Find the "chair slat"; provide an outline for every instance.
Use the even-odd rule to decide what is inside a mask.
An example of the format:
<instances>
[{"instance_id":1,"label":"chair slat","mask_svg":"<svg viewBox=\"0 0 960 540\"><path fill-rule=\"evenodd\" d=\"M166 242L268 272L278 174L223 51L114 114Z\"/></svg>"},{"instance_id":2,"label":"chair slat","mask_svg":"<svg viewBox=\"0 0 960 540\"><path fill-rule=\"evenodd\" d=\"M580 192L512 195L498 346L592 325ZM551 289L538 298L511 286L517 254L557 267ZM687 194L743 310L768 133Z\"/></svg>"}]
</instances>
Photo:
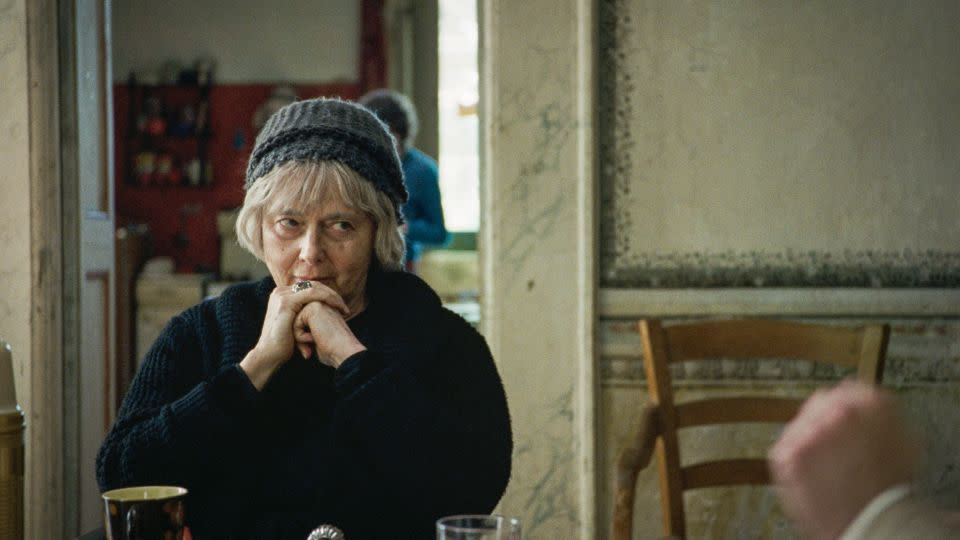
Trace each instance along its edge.
<instances>
[{"instance_id":1,"label":"chair slat","mask_svg":"<svg viewBox=\"0 0 960 540\"><path fill-rule=\"evenodd\" d=\"M801 399L769 397L731 397L726 398L707 399L683 403L675 406L676 414L676 424L678 428L708 425L744 422L775 422L784 423L793 418L803 403Z\"/></svg>"},{"instance_id":2,"label":"chair slat","mask_svg":"<svg viewBox=\"0 0 960 540\"><path fill-rule=\"evenodd\" d=\"M740 485L764 485L770 483L769 470L765 459L735 459L729 460L704 462L688 466L682 468L681 473L684 490L712 487Z\"/></svg>"},{"instance_id":3,"label":"chair slat","mask_svg":"<svg viewBox=\"0 0 960 540\"><path fill-rule=\"evenodd\" d=\"M673 391L669 370L666 362L659 360L668 356L662 324L658 321L641 321L639 327L644 347L644 364L648 382L649 397L652 403L664 403L668 406L658 410L658 418L660 426L660 436L655 444L661 491L664 501L661 508L664 524L664 535L685 537L685 523L680 469L679 446L676 429L675 410L673 406Z\"/></svg>"},{"instance_id":4,"label":"chair slat","mask_svg":"<svg viewBox=\"0 0 960 540\"><path fill-rule=\"evenodd\" d=\"M670 355L669 362L675 362L699 359L747 358L773 358L798 359L838 364L847 367L856 367L860 361L863 337L861 328L822 326L775 320L731 320L679 325L664 328Z\"/></svg>"}]
</instances>

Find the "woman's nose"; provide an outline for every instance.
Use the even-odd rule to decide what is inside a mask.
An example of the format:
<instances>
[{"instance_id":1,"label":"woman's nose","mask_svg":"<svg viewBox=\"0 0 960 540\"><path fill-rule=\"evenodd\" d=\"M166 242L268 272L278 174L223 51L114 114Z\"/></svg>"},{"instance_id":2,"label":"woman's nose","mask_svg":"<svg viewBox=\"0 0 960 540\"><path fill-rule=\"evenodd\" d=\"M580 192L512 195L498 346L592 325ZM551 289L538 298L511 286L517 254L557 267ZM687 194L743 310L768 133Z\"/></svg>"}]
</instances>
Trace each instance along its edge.
<instances>
[{"instance_id":1,"label":"woman's nose","mask_svg":"<svg viewBox=\"0 0 960 540\"><path fill-rule=\"evenodd\" d=\"M311 228L300 238L300 257L304 262L313 263L320 261L323 257L323 251L321 235L316 228Z\"/></svg>"}]
</instances>

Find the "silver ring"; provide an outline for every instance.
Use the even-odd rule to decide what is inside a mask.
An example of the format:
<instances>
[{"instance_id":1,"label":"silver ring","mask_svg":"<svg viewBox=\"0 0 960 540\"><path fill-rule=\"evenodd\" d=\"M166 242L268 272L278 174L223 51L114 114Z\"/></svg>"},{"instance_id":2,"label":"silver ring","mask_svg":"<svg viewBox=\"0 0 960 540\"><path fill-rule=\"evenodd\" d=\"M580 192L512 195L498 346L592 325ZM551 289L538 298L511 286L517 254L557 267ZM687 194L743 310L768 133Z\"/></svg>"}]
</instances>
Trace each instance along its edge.
<instances>
[{"instance_id":1,"label":"silver ring","mask_svg":"<svg viewBox=\"0 0 960 540\"><path fill-rule=\"evenodd\" d=\"M308 281L299 281L294 284L292 289L294 293L300 292L304 290L312 288L312 282Z\"/></svg>"}]
</instances>

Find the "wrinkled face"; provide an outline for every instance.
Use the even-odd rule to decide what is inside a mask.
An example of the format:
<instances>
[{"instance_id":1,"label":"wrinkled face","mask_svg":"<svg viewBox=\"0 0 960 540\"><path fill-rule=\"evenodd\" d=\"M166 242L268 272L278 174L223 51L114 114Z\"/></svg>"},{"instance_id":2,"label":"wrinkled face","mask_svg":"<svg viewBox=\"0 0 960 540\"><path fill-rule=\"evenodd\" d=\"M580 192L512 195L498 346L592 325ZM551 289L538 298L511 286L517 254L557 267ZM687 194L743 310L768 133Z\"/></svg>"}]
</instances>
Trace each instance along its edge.
<instances>
[{"instance_id":1,"label":"wrinkled face","mask_svg":"<svg viewBox=\"0 0 960 540\"><path fill-rule=\"evenodd\" d=\"M262 223L263 258L277 286L291 285L300 280L320 281L340 294L354 315L365 307L364 294L367 276L372 259L375 224L366 212L347 206L335 189L330 189L320 202L294 205L265 212Z\"/></svg>"}]
</instances>

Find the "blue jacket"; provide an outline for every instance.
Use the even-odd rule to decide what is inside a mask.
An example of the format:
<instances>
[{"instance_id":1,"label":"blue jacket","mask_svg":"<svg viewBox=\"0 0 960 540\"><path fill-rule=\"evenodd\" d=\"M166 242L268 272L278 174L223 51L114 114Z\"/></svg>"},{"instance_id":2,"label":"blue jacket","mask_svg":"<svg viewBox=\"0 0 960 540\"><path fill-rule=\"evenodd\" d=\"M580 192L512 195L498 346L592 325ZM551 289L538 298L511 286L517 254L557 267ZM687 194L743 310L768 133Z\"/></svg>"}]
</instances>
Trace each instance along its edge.
<instances>
[{"instance_id":1,"label":"blue jacket","mask_svg":"<svg viewBox=\"0 0 960 540\"><path fill-rule=\"evenodd\" d=\"M402 158L402 167L405 179L405 185L409 196L408 201L401 210L408 225L406 238L407 248L406 257L407 261L418 261L425 245L442 245L448 242L449 236L445 226L438 177L438 167L435 160L415 148L409 148Z\"/></svg>"}]
</instances>

